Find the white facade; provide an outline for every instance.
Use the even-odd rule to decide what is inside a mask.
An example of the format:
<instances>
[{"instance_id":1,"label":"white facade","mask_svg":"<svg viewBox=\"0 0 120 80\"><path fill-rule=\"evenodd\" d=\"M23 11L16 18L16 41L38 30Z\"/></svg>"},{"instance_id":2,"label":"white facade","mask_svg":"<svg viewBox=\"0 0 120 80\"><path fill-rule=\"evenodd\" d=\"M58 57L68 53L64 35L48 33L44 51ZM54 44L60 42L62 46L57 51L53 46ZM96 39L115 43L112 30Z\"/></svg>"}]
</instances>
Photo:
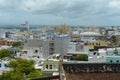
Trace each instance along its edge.
<instances>
[{"instance_id":1,"label":"white facade","mask_svg":"<svg viewBox=\"0 0 120 80\"><path fill-rule=\"evenodd\" d=\"M87 42L91 41L95 41L97 36L101 36L101 34L96 32L82 32L84 33L80 33L81 42L82 41Z\"/></svg>"},{"instance_id":2,"label":"white facade","mask_svg":"<svg viewBox=\"0 0 120 80\"><path fill-rule=\"evenodd\" d=\"M69 41L70 41L70 37L67 35L56 35L58 36L54 36L52 39L44 41L44 46L43 44L44 48L43 46L44 51L43 49L44 53L43 55L45 55L42 57L46 58L50 55L55 54L59 54L63 55L67 53L68 49Z\"/></svg>"},{"instance_id":3,"label":"white facade","mask_svg":"<svg viewBox=\"0 0 120 80\"><path fill-rule=\"evenodd\" d=\"M1 74L7 71L10 71L10 68L9 67L5 67L8 65L9 61L5 60L0 60L0 75L3 75Z\"/></svg>"},{"instance_id":4,"label":"white facade","mask_svg":"<svg viewBox=\"0 0 120 80\"><path fill-rule=\"evenodd\" d=\"M31 40L27 40L25 44L24 42L24 48L23 53L25 50L26 54L26 56L25 54L23 55L28 57L28 58L33 57L43 58L43 45L41 44L43 44L42 40L34 39L29 39Z\"/></svg>"},{"instance_id":5,"label":"white facade","mask_svg":"<svg viewBox=\"0 0 120 80\"><path fill-rule=\"evenodd\" d=\"M76 50L76 43L72 42L69 42L68 48L68 52L75 52Z\"/></svg>"}]
</instances>

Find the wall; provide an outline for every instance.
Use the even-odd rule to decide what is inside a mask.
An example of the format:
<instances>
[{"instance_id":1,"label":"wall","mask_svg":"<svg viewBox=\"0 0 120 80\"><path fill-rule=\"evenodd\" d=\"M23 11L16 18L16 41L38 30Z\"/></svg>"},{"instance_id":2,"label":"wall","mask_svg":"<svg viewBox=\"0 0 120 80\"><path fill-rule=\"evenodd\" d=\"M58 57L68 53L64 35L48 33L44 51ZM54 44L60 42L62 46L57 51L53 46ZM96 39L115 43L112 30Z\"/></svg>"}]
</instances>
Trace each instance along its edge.
<instances>
[{"instance_id":1,"label":"wall","mask_svg":"<svg viewBox=\"0 0 120 80\"><path fill-rule=\"evenodd\" d=\"M111 63L120 63L120 56L107 56L106 58L106 62Z\"/></svg>"},{"instance_id":2,"label":"wall","mask_svg":"<svg viewBox=\"0 0 120 80\"><path fill-rule=\"evenodd\" d=\"M94 46L107 46L107 43L103 41L92 41L94 42L90 42L89 45L89 49L94 49Z\"/></svg>"}]
</instances>

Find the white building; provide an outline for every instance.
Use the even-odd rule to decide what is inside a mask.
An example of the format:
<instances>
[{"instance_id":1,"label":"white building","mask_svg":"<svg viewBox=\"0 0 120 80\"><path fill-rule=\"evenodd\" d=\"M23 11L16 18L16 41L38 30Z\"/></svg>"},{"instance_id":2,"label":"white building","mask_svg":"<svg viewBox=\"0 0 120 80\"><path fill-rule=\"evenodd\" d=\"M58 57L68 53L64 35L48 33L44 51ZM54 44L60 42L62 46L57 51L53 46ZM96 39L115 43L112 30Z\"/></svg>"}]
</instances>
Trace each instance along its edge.
<instances>
[{"instance_id":1,"label":"white building","mask_svg":"<svg viewBox=\"0 0 120 80\"><path fill-rule=\"evenodd\" d=\"M48 39L45 41L44 42L43 48L44 50L43 49L44 53L44 58L46 58L50 55L55 54L66 54L68 50L68 47L70 39L69 35L55 35L57 36L52 37L54 38Z\"/></svg>"},{"instance_id":2,"label":"white building","mask_svg":"<svg viewBox=\"0 0 120 80\"><path fill-rule=\"evenodd\" d=\"M84 32L80 33L81 42L82 41L87 42L91 41L95 41L96 39L96 37L101 36L101 34L96 32Z\"/></svg>"},{"instance_id":3,"label":"white building","mask_svg":"<svg viewBox=\"0 0 120 80\"><path fill-rule=\"evenodd\" d=\"M74 42L69 42L68 48L68 52L75 52L76 50L76 43Z\"/></svg>"},{"instance_id":4,"label":"white building","mask_svg":"<svg viewBox=\"0 0 120 80\"><path fill-rule=\"evenodd\" d=\"M7 71L10 71L10 68L6 66L9 64L9 60L0 60L0 75L3 75L1 74Z\"/></svg>"},{"instance_id":5,"label":"white building","mask_svg":"<svg viewBox=\"0 0 120 80\"><path fill-rule=\"evenodd\" d=\"M25 54L23 53L22 55L26 57L34 57L43 58L43 41L42 40L34 39L29 39L31 40L27 40L25 44L24 42L24 48L23 52L25 52Z\"/></svg>"}]
</instances>

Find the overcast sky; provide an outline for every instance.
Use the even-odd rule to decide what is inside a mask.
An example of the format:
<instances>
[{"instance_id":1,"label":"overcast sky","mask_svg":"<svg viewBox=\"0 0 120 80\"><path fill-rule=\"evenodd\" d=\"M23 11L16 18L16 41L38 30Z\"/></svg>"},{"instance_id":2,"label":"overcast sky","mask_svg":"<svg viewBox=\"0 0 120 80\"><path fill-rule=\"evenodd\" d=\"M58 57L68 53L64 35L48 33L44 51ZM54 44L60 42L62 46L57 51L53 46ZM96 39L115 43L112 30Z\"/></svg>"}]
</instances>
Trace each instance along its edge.
<instances>
[{"instance_id":1,"label":"overcast sky","mask_svg":"<svg viewBox=\"0 0 120 80\"><path fill-rule=\"evenodd\" d=\"M0 24L18 24L18 25L22 23L27 20L29 23L30 24L50 25L55 25L65 23L71 25L92 25L96 26L103 25L120 25L120 0L0 0Z\"/></svg>"}]
</instances>

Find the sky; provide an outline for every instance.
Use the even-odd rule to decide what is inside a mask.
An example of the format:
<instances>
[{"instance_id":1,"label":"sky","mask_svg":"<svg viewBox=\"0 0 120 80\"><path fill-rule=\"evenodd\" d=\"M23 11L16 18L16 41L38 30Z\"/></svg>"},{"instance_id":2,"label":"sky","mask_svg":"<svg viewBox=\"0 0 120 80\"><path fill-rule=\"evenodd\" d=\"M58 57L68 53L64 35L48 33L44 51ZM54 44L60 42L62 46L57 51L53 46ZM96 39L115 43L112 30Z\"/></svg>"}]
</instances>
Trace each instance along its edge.
<instances>
[{"instance_id":1,"label":"sky","mask_svg":"<svg viewBox=\"0 0 120 80\"><path fill-rule=\"evenodd\" d=\"M26 21L27 21L32 25L57 25L65 23L66 24L71 25L75 25L100 26L107 26L120 25L120 0L0 0L0 24L13 24L18 25L23 23Z\"/></svg>"}]
</instances>

